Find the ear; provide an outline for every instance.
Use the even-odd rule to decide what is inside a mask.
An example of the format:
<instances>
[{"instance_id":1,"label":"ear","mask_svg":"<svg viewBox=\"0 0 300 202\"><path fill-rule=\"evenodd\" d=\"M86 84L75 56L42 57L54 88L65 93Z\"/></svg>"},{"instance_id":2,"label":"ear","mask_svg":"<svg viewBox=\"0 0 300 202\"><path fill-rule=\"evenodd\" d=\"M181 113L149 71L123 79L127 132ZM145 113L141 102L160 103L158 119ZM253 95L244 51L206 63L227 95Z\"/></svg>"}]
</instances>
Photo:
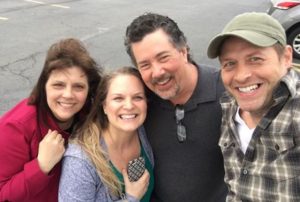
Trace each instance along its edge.
<instances>
[{"instance_id":1,"label":"ear","mask_svg":"<svg viewBox=\"0 0 300 202\"><path fill-rule=\"evenodd\" d=\"M287 69L290 69L292 67L293 55L293 50L291 46L289 45L288 44L285 48L284 53L282 57L282 62L283 66Z\"/></svg>"},{"instance_id":2,"label":"ear","mask_svg":"<svg viewBox=\"0 0 300 202\"><path fill-rule=\"evenodd\" d=\"M188 48L187 47L183 47L180 52L181 52L184 58L185 58L185 62L188 63Z\"/></svg>"},{"instance_id":3,"label":"ear","mask_svg":"<svg viewBox=\"0 0 300 202\"><path fill-rule=\"evenodd\" d=\"M104 114L107 114L106 107L106 103L104 101L101 107L103 108Z\"/></svg>"}]
</instances>

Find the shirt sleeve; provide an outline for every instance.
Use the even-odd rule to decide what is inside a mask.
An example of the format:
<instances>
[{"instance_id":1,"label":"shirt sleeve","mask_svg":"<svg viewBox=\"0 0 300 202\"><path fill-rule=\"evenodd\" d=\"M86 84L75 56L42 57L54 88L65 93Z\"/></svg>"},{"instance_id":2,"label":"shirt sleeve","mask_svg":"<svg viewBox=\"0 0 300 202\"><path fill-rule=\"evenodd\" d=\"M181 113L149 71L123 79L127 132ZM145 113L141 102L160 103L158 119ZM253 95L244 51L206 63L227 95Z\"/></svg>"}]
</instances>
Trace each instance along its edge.
<instances>
[{"instance_id":1,"label":"shirt sleeve","mask_svg":"<svg viewBox=\"0 0 300 202\"><path fill-rule=\"evenodd\" d=\"M127 193L126 192L126 197L125 201L128 202L140 202L140 200L131 195ZM124 200L120 200L120 202L122 201ZM118 200L117 202L119 202Z\"/></svg>"},{"instance_id":2,"label":"shirt sleeve","mask_svg":"<svg viewBox=\"0 0 300 202\"><path fill-rule=\"evenodd\" d=\"M62 171L59 186L59 201L68 202L90 202L95 201L97 194L99 194L97 188L97 174L94 168L87 161L87 160L72 156L64 156L62 164Z\"/></svg>"},{"instance_id":3,"label":"shirt sleeve","mask_svg":"<svg viewBox=\"0 0 300 202\"><path fill-rule=\"evenodd\" d=\"M89 160L82 156L82 150L80 150L76 147L69 145L69 148L64 157L62 163L62 171L60 179L58 201L61 202L86 202L103 201L126 202L139 202L141 201L132 196L128 194L125 195L125 199L114 199L110 198L107 187L103 184L94 166L90 162Z\"/></svg>"},{"instance_id":4,"label":"shirt sleeve","mask_svg":"<svg viewBox=\"0 0 300 202\"><path fill-rule=\"evenodd\" d=\"M32 136L21 123L16 122L12 123L0 123L0 163L1 167L0 172L0 201L18 201L25 200L30 197L31 197L47 187L47 185L51 177L46 175L41 171L36 158L31 156L31 148L34 143L32 139L27 137ZM38 141L35 146L36 146L38 150Z\"/></svg>"}]
</instances>

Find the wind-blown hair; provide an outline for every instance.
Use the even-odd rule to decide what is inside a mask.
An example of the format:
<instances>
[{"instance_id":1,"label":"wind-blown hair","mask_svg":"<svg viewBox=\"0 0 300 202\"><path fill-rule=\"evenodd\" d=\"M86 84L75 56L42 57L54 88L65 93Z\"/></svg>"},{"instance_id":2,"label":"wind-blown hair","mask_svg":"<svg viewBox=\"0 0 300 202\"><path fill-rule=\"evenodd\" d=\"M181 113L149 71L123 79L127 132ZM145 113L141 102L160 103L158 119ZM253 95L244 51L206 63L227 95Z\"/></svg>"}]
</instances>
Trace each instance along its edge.
<instances>
[{"instance_id":1,"label":"wind-blown hair","mask_svg":"<svg viewBox=\"0 0 300 202\"><path fill-rule=\"evenodd\" d=\"M179 28L176 22L167 16L151 13L146 13L134 19L131 24L127 27L126 32L124 44L133 64L137 66L136 60L132 51L132 43L139 42L147 35L161 29L169 36L170 41L176 49L181 50L184 48L187 48L187 53L188 61L192 63L192 58L189 52L189 46L187 45L187 41L185 36L183 32Z\"/></svg>"},{"instance_id":2,"label":"wind-blown hair","mask_svg":"<svg viewBox=\"0 0 300 202\"><path fill-rule=\"evenodd\" d=\"M93 106L90 113L87 118L82 127L77 131L76 136L72 137L70 141L79 145L86 153L96 168L98 174L103 182L109 189L112 194L116 196L120 196L122 192L122 184L115 175L112 170L109 161L108 155L104 148L103 149L100 143L100 140L104 131L108 130L109 122L107 117L104 112L103 105L107 96L110 85L113 79L121 75L130 75L134 76L140 80L145 89L142 79L137 69L132 67L123 67L103 76L102 80L98 86L97 92Z\"/></svg>"},{"instance_id":3,"label":"wind-blown hair","mask_svg":"<svg viewBox=\"0 0 300 202\"><path fill-rule=\"evenodd\" d=\"M78 125L82 123L87 115L89 113L97 86L101 79L102 69L94 60L89 53L80 40L72 38L68 38L59 41L50 46L45 61L44 66L36 84L31 93L29 97L28 105L36 105L38 113L38 120L43 121L45 125L46 115L47 114L53 115L47 103L46 92L45 87L50 75L53 70L70 68L75 66L79 68L86 74L88 82L89 90L86 102L81 110L77 114L81 115L76 117Z\"/></svg>"}]
</instances>

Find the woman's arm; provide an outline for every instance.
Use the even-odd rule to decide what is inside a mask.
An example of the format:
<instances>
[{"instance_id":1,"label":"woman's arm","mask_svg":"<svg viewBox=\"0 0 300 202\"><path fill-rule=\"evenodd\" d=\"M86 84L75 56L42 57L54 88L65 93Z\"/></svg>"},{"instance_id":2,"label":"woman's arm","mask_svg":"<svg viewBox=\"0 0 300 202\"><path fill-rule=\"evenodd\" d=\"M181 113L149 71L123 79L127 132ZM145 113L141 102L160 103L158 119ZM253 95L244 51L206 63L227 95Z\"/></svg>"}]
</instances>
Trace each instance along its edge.
<instances>
[{"instance_id":1,"label":"woman's arm","mask_svg":"<svg viewBox=\"0 0 300 202\"><path fill-rule=\"evenodd\" d=\"M37 159L32 157L31 149L32 145L38 140L32 140L32 134L28 135L30 131L26 131L26 128L21 124L17 122L12 123L1 123L0 126L0 194L0 201L16 201L25 200L31 196L34 196L42 190L46 188L49 181L51 177L44 174L41 170L38 163Z\"/></svg>"},{"instance_id":2,"label":"woman's arm","mask_svg":"<svg viewBox=\"0 0 300 202\"><path fill-rule=\"evenodd\" d=\"M89 164L87 160L73 156L66 155L63 159L62 166L62 171L59 186L59 201L66 202L90 202L95 201L98 193L97 186L99 189L99 179L95 169L91 164ZM105 197L105 193L102 193L101 196Z\"/></svg>"}]
</instances>

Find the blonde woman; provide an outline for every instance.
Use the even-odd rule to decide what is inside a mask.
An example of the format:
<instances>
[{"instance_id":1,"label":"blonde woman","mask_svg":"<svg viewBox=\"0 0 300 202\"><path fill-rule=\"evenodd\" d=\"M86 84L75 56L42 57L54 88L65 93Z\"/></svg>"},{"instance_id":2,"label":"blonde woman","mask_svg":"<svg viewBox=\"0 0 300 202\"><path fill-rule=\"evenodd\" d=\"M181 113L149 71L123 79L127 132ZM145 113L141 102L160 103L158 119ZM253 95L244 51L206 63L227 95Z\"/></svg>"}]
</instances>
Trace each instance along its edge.
<instances>
[{"instance_id":1,"label":"blonde woman","mask_svg":"<svg viewBox=\"0 0 300 202\"><path fill-rule=\"evenodd\" d=\"M59 201L102 201L118 201L122 200L131 201L149 201L154 184L153 171L153 157L151 148L146 138L145 132L142 125L146 117L147 107L147 103L144 85L138 72L135 68L125 67L109 74L104 77L98 88L95 102L90 114L84 124L81 130L72 139L64 156L62 174L60 181L59 194ZM135 159L142 159L145 164L145 170L136 181L130 181L127 173L128 167L128 163Z\"/></svg>"}]
</instances>

